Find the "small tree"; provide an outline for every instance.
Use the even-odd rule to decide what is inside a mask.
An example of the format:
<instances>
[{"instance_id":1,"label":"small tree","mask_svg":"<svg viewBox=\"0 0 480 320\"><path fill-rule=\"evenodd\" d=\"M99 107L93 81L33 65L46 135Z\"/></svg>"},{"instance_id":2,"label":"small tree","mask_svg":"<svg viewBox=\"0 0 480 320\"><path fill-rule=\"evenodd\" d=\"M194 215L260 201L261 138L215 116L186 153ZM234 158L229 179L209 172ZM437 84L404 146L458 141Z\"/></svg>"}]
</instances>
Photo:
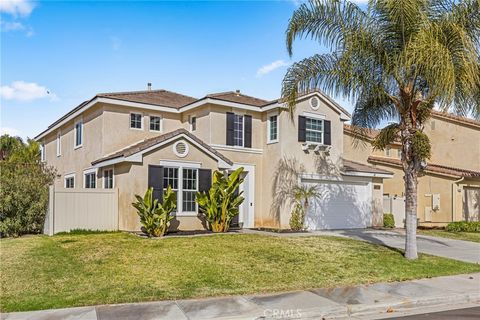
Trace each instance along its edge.
<instances>
[{"instance_id":1,"label":"small tree","mask_svg":"<svg viewBox=\"0 0 480 320\"><path fill-rule=\"evenodd\" d=\"M197 192L196 196L196 200L199 206L200 211L204 214L210 228L214 232L227 232L234 217L239 214L239 207L244 200L244 196L241 196L243 192L238 192L238 188L243 181L241 175L244 169L242 166L227 176L223 173L219 171L215 171L213 175L213 183L208 193L202 192Z\"/></svg>"},{"instance_id":2,"label":"small tree","mask_svg":"<svg viewBox=\"0 0 480 320\"><path fill-rule=\"evenodd\" d=\"M313 185L309 186L305 185L297 185L292 189L291 193L291 197L293 201L293 208L290 221L290 225L291 229L296 231L300 231L305 229L305 217L309 207L311 199L319 198L321 194L318 189L317 186Z\"/></svg>"},{"instance_id":3,"label":"small tree","mask_svg":"<svg viewBox=\"0 0 480 320\"><path fill-rule=\"evenodd\" d=\"M169 185L163 197L163 202L160 204L157 199L153 199L153 188L150 187L146 192L143 198L139 195L135 195L137 202L131 204L136 208L145 233L149 236L160 237L165 235L168 229L169 223L173 218L170 213L176 208L176 195Z\"/></svg>"},{"instance_id":4,"label":"small tree","mask_svg":"<svg viewBox=\"0 0 480 320\"><path fill-rule=\"evenodd\" d=\"M48 186L52 184L56 175L54 168L45 164L40 161L40 151L38 143L33 140L29 140L25 144L20 137L12 137L8 135L4 135L0 137L0 236L18 236L29 233L38 233L42 232L47 208L49 195Z\"/></svg>"}]
</instances>

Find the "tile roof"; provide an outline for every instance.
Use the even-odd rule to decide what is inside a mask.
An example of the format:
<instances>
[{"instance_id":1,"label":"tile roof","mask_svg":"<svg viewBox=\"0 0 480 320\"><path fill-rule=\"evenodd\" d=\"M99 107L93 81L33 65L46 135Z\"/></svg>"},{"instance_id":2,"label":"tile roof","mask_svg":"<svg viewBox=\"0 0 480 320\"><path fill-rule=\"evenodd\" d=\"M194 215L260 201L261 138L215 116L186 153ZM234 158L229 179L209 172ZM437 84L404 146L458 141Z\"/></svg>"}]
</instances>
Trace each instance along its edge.
<instances>
[{"instance_id":1,"label":"tile roof","mask_svg":"<svg viewBox=\"0 0 480 320\"><path fill-rule=\"evenodd\" d=\"M95 165L101 162L118 158L123 157L127 157L170 139L181 134L185 134L210 152L230 165L233 165L233 162L222 154L185 129L181 128L171 132L167 133L151 138L143 140L135 144L117 151L104 157L103 157L92 162L92 165Z\"/></svg>"},{"instance_id":2,"label":"tile roof","mask_svg":"<svg viewBox=\"0 0 480 320\"><path fill-rule=\"evenodd\" d=\"M187 104L189 104L197 100L198 99L188 96L165 90L147 90L145 91L117 92L111 93L102 93L95 95L98 97L102 97L126 101L144 103L175 108L177 109Z\"/></svg>"},{"instance_id":3,"label":"tile roof","mask_svg":"<svg viewBox=\"0 0 480 320\"><path fill-rule=\"evenodd\" d=\"M260 107L269 103L269 101L254 97L242 94L239 92L228 91L228 92L215 93L206 95L206 98L212 98L214 99L226 101L240 103L255 106Z\"/></svg>"},{"instance_id":4,"label":"tile roof","mask_svg":"<svg viewBox=\"0 0 480 320\"><path fill-rule=\"evenodd\" d=\"M361 136L366 138L369 140L373 140L378 135L379 131L380 130L370 129L365 129L361 131ZM354 126L348 124L344 124L344 132L348 133L352 135L353 135L360 133L356 131Z\"/></svg>"},{"instance_id":5,"label":"tile roof","mask_svg":"<svg viewBox=\"0 0 480 320\"><path fill-rule=\"evenodd\" d=\"M393 174L393 172L378 168L373 166L360 163L349 160L343 159L343 164L342 171L347 172L361 172L368 173L387 174Z\"/></svg>"},{"instance_id":6,"label":"tile roof","mask_svg":"<svg viewBox=\"0 0 480 320\"><path fill-rule=\"evenodd\" d=\"M433 110L432 111L432 117L442 118L445 119L450 120L464 124L473 126L479 128L480 128L480 121L460 116L455 115L450 113Z\"/></svg>"},{"instance_id":7,"label":"tile roof","mask_svg":"<svg viewBox=\"0 0 480 320\"><path fill-rule=\"evenodd\" d=\"M428 163L424 170L429 172L459 177L472 178L480 178L480 171L476 171L465 169L453 167L445 166L437 164L432 163ZM393 158L382 157L378 156L369 156L368 161L374 163L388 165L397 166L402 166L401 160Z\"/></svg>"}]
</instances>

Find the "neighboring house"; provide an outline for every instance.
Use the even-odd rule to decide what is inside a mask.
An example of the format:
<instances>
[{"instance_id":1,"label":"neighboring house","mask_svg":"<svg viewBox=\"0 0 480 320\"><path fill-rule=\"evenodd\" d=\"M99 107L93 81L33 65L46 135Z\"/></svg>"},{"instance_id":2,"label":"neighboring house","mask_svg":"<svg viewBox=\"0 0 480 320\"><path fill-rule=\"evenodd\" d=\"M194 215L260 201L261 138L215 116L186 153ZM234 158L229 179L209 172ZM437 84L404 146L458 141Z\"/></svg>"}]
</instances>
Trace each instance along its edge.
<instances>
[{"instance_id":1,"label":"neighboring house","mask_svg":"<svg viewBox=\"0 0 480 320\"><path fill-rule=\"evenodd\" d=\"M155 197L160 198L165 187L169 185L177 192L178 206L171 228L184 229L200 229L206 227L195 202L195 192L209 190L212 170L233 170L239 167L245 167L245 180L241 188L246 199L241 207L237 223L244 227L288 227L291 207L287 200L292 185L299 182L318 184L323 196L313 204L307 216L309 229L348 228L362 228L382 223L383 178L392 177L391 172L343 159L343 124L350 119L350 114L323 93L315 92L300 97L293 118L278 100L268 101L244 95L240 91L211 94L199 99L163 90L99 94L84 102L51 125L35 138L42 144L42 159L57 168L59 175L55 188L118 188L118 225L120 230L140 230L139 219L132 205L135 194L143 195L148 186L153 186Z\"/></svg>"},{"instance_id":2,"label":"neighboring house","mask_svg":"<svg viewBox=\"0 0 480 320\"><path fill-rule=\"evenodd\" d=\"M418 189L418 205L417 213L421 226L442 226L453 221L478 221L480 216L480 122L446 113L433 111L432 116L425 125L424 131L430 138L432 149L432 154L423 173L419 178ZM385 181L383 190L385 198L404 198L404 188L403 173L401 165L401 145L396 143L383 151L373 149L370 144L377 133L376 131L367 132L362 138L363 143L354 144L354 133L350 125L345 125L344 132L345 136L344 151L345 157L394 172L394 178ZM400 219L404 219L404 213L394 212ZM401 226L404 221L397 221L397 226ZM386 207L384 211L391 211ZM402 211L399 207L397 211Z\"/></svg>"}]
</instances>

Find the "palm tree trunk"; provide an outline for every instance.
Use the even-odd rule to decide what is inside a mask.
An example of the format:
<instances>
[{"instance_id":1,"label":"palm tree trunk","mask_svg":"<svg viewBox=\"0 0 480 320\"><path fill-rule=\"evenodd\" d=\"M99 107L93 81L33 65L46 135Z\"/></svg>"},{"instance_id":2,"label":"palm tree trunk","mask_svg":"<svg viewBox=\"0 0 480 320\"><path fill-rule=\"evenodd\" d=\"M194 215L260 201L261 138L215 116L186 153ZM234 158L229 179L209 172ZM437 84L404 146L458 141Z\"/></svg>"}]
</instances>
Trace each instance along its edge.
<instances>
[{"instance_id":1,"label":"palm tree trunk","mask_svg":"<svg viewBox=\"0 0 480 320\"><path fill-rule=\"evenodd\" d=\"M417 173L415 169L410 166L408 166L405 171L405 175L404 180L405 180L406 200L405 212L406 216L406 231L405 254L406 259L417 259L418 255L417 254L416 231L417 227Z\"/></svg>"}]
</instances>

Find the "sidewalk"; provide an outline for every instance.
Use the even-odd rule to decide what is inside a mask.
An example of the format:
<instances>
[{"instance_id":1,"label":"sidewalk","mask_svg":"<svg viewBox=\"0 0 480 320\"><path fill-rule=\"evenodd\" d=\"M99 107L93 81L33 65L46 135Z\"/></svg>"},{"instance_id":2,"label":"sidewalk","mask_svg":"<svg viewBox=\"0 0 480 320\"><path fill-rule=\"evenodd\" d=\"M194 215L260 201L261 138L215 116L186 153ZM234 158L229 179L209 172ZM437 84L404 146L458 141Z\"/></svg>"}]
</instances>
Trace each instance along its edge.
<instances>
[{"instance_id":1,"label":"sidewalk","mask_svg":"<svg viewBox=\"0 0 480 320\"><path fill-rule=\"evenodd\" d=\"M420 308L440 308L444 309L461 305L480 306L480 273L475 274L451 276L392 283L381 283L364 286L309 290L267 295L252 295L189 300L166 301L85 307L1 314L0 319L56 320L64 319L73 320L138 320L168 319L177 320L188 319L192 320L201 319L335 319L343 318L372 319L411 311Z\"/></svg>"}]
</instances>

